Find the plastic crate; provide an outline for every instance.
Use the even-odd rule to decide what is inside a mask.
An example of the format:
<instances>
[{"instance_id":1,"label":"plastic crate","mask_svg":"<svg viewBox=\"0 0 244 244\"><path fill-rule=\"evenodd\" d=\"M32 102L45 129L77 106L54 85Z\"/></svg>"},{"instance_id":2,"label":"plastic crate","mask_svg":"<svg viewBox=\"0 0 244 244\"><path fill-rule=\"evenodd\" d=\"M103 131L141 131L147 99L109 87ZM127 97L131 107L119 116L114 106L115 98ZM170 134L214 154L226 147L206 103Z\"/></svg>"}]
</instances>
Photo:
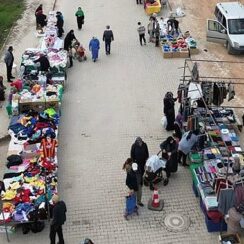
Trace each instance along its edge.
<instances>
[{"instance_id":1,"label":"plastic crate","mask_svg":"<svg viewBox=\"0 0 244 244\"><path fill-rule=\"evenodd\" d=\"M197 187L194 183L194 180L192 183L192 189L195 196L195 197L199 197L199 195Z\"/></svg>"},{"instance_id":2,"label":"plastic crate","mask_svg":"<svg viewBox=\"0 0 244 244\"><path fill-rule=\"evenodd\" d=\"M222 220L218 223L214 222L213 220L209 219L207 215L205 213L205 221L207 228L208 232L214 232L227 231L227 225L224 220Z\"/></svg>"},{"instance_id":3,"label":"plastic crate","mask_svg":"<svg viewBox=\"0 0 244 244\"><path fill-rule=\"evenodd\" d=\"M206 209L202 200L201 198L200 201L200 206L203 212L205 217L205 221L208 232L216 232L227 231L227 225L224 220L225 219L222 219L218 222L215 221L217 220L213 220L209 218L207 214Z\"/></svg>"}]
</instances>

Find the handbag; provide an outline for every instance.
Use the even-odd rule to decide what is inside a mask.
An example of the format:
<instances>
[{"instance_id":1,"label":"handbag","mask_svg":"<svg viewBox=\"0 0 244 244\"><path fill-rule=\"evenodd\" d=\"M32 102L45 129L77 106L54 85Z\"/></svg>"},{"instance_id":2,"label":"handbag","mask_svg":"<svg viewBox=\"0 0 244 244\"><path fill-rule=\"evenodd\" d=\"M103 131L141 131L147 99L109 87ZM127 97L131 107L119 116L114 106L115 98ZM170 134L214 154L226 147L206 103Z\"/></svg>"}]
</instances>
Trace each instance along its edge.
<instances>
[{"instance_id":1,"label":"handbag","mask_svg":"<svg viewBox=\"0 0 244 244\"><path fill-rule=\"evenodd\" d=\"M167 125L167 120L166 116L163 116L161 120L161 123L164 129L166 129Z\"/></svg>"}]
</instances>

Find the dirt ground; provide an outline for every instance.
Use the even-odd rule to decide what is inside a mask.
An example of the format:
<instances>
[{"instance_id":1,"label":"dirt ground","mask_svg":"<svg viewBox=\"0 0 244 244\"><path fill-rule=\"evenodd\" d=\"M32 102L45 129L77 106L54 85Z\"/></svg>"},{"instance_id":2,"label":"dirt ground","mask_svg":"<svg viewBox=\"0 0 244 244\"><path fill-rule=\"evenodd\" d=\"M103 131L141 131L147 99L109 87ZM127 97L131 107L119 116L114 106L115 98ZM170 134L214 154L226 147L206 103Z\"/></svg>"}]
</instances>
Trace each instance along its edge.
<instances>
[{"instance_id":1,"label":"dirt ground","mask_svg":"<svg viewBox=\"0 0 244 244\"><path fill-rule=\"evenodd\" d=\"M197 41L200 52L198 55L193 55L191 59L225 60L239 62L244 62L244 55L229 55L226 48L222 44L207 42L206 39L206 29L207 19L214 19L214 11L216 3L220 1L214 0L177 0L169 1L172 7L173 11L179 6L185 12L186 16L180 19L180 28L184 31L190 31L191 34ZM200 67L200 72L205 72L199 74L202 76L215 76L234 77L238 77L243 78L243 80L237 81L243 83L244 83L243 64L226 64L224 65L219 63L210 66ZM244 85L236 85L235 89L237 96L228 105L233 106L243 106L244 98ZM244 113L244 108L242 109L238 109L237 112L240 115ZM228 2L232 0L220 0L223 2ZM244 0L239 1L244 4Z\"/></svg>"}]
</instances>

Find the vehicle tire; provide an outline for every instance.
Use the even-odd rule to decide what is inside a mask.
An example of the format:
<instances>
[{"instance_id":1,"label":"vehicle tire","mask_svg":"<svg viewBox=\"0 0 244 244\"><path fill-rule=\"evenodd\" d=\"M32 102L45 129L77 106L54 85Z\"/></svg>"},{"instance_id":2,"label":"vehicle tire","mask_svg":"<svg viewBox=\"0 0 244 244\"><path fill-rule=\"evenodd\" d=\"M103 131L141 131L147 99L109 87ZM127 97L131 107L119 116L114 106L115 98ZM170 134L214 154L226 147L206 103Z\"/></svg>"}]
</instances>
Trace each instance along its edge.
<instances>
[{"instance_id":1,"label":"vehicle tire","mask_svg":"<svg viewBox=\"0 0 244 244\"><path fill-rule=\"evenodd\" d=\"M233 55L237 53L236 52L233 47L229 44L229 41L227 44L228 55L229 54Z\"/></svg>"}]
</instances>

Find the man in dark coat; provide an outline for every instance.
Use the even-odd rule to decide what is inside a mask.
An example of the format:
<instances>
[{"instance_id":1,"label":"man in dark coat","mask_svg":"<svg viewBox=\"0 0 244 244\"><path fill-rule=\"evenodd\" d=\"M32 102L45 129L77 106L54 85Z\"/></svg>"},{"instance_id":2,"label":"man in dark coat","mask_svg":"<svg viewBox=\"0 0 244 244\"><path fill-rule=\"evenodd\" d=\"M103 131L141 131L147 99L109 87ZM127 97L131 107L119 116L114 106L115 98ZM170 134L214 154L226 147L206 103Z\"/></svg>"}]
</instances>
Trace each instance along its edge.
<instances>
[{"instance_id":1,"label":"man in dark coat","mask_svg":"<svg viewBox=\"0 0 244 244\"><path fill-rule=\"evenodd\" d=\"M66 211L67 211L65 203L63 201L59 201L59 197L56 195L55 194L52 198L53 204L54 202L53 213L53 217L50 228L50 238L51 244L56 244L55 240L56 238L56 233L58 234L59 240L58 244L64 244L63 234L62 229L62 225L65 223L66 219Z\"/></svg>"},{"instance_id":2,"label":"man in dark coat","mask_svg":"<svg viewBox=\"0 0 244 244\"><path fill-rule=\"evenodd\" d=\"M12 70L14 59L13 52L12 54L13 50L13 47L11 46L10 45L5 55L4 59L5 65L6 63L7 73L7 81L10 82L12 81L10 80L16 78L12 76Z\"/></svg>"},{"instance_id":3,"label":"man in dark coat","mask_svg":"<svg viewBox=\"0 0 244 244\"><path fill-rule=\"evenodd\" d=\"M34 63L35 63L39 62L40 64L40 71L48 72L47 71L49 70L50 66L49 60L48 59L45 55L41 55L39 59L35 60Z\"/></svg>"},{"instance_id":4,"label":"man in dark coat","mask_svg":"<svg viewBox=\"0 0 244 244\"><path fill-rule=\"evenodd\" d=\"M142 141L143 140L139 137L137 137L135 143L132 145L131 150L131 157L133 160L133 161L137 163L139 167L139 169L143 177L145 169L144 168L147 160L149 156L148 148L146 143Z\"/></svg>"},{"instance_id":5,"label":"man in dark coat","mask_svg":"<svg viewBox=\"0 0 244 244\"><path fill-rule=\"evenodd\" d=\"M59 38L62 37L62 36L64 32L63 28L64 22L63 17L62 17L60 12L57 12L56 16L57 20L56 27L57 25L58 31L58 36Z\"/></svg>"},{"instance_id":6,"label":"man in dark coat","mask_svg":"<svg viewBox=\"0 0 244 244\"><path fill-rule=\"evenodd\" d=\"M74 40L78 41L77 40L74 34L74 30L70 30L70 31L66 36L64 40L64 49L67 51L69 51L70 46L71 47L73 39Z\"/></svg>"},{"instance_id":7,"label":"man in dark coat","mask_svg":"<svg viewBox=\"0 0 244 244\"><path fill-rule=\"evenodd\" d=\"M114 42L114 38L112 30L111 30L109 25L105 27L107 28L106 29L103 34L103 41L105 41L105 47L106 55L110 55L111 43L113 40Z\"/></svg>"},{"instance_id":8,"label":"man in dark coat","mask_svg":"<svg viewBox=\"0 0 244 244\"><path fill-rule=\"evenodd\" d=\"M42 28L47 25L47 16L40 10L38 13L37 11L36 18L37 25L41 27Z\"/></svg>"}]
</instances>

